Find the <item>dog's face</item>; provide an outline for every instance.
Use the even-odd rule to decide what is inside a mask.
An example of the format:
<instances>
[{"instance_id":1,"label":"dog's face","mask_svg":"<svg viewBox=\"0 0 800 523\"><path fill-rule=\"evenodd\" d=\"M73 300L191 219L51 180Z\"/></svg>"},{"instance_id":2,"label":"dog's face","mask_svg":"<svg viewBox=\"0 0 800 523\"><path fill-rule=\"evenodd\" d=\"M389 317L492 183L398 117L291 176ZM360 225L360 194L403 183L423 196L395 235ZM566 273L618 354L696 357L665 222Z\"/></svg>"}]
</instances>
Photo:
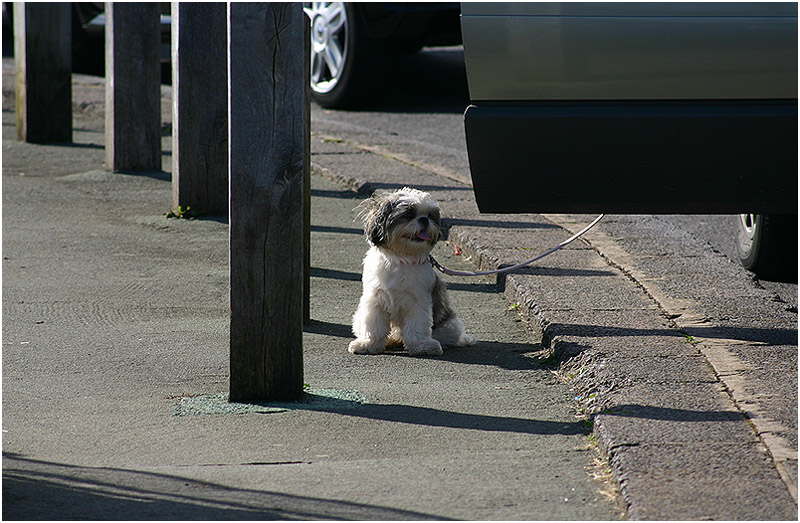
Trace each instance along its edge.
<instances>
[{"instance_id":1,"label":"dog's face","mask_svg":"<svg viewBox=\"0 0 800 523\"><path fill-rule=\"evenodd\" d=\"M377 192L370 198L364 202L362 215L367 239L371 245L388 249L400 256L417 257L427 255L439 239L441 232L440 210L438 204L428 193L407 187L393 192Z\"/></svg>"}]
</instances>

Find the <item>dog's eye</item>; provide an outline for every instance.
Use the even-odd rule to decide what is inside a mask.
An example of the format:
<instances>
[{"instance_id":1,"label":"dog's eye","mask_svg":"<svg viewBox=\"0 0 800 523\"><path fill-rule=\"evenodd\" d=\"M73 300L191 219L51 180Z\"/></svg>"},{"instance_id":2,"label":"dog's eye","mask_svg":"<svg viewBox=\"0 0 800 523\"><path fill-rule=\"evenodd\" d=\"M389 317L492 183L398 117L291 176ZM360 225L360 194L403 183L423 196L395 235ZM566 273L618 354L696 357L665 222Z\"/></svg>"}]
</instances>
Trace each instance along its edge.
<instances>
[{"instance_id":1,"label":"dog's eye","mask_svg":"<svg viewBox=\"0 0 800 523\"><path fill-rule=\"evenodd\" d=\"M440 212L438 211L431 211L428 215L430 219L436 223L440 223Z\"/></svg>"}]
</instances>

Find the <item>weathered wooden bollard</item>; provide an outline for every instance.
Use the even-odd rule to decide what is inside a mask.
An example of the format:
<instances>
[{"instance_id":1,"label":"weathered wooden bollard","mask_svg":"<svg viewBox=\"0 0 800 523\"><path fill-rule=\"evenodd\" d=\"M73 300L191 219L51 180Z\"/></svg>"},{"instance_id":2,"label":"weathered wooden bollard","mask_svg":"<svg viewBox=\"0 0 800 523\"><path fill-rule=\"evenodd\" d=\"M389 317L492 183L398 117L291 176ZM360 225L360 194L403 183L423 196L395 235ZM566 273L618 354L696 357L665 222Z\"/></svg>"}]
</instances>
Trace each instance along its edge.
<instances>
[{"instance_id":1,"label":"weathered wooden bollard","mask_svg":"<svg viewBox=\"0 0 800 523\"><path fill-rule=\"evenodd\" d=\"M161 171L160 61L160 3L129 3L106 2L106 127L106 168L113 171Z\"/></svg>"},{"instance_id":2,"label":"weathered wooden bollard","mask_svg":"<svg viewBox=\"0 0 800 523\"><path fill-rule=\"evenodd\" d=\"M190 208L205 214L223 215L228 213L227 76L227 21L226 4L213 2L203 3L173 1L171 7L172 33L173 136L172 167L173 209Z\"/></svg>"},{"instance_id":3,"label":"weathered wooden bollard","mask_svg":"<svg viewBox=\"0 0 800 523\"><path fill-rule=\"evenodd\" d=\"M69 3L46 3L14 2L16 128L19 140L37 143L72 141L71 37L71 12Z\"/></svg>"},{"instance_id":4,"label":"weathered wooden bollard","mask_svg":"<svg viewBox=\"0 0 800 523\"><path fill-rule=\"evenodd\" d=\"M303 391L302 351L304 248L304 191L307 178L309 129L308 122L306 48L308 22L299 3L254 4L233 2L228 4L229 187L231 311L230 334L230 401L299 399Z\"/></svg>"}]
</instances>

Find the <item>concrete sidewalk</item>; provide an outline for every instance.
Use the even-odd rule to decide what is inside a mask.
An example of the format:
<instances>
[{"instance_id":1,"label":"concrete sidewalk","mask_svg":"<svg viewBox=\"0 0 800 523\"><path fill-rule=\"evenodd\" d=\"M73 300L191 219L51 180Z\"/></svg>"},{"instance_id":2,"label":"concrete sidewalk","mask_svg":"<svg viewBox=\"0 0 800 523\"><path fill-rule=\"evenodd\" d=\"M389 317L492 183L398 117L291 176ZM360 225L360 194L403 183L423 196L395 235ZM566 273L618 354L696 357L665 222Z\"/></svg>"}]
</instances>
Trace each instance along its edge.
<instances>
[{"instance_id":1,"label":"concrete sidewalk","mask_svg":"<svg viewBox=\"0 0 800 523\"><path fill-rule=\"evenodd\" d=\"M480 216L469 187L427 170L364 151L334 137L315 136L312 145L312 319L303 338L309 401L298 405L241 405L237 413L218 396L227 390L227 226L224 220L183 221L164 218L170 202L169 174L111 174L103 171L103 137L98 81L76 76L77 121L73 146L16 143L4 72L3 153L3 518L204 519L618 519L624 512L612 493L593 442L606 453L631 519L797 519L796 505L764 447L703 357L650 297L586 243L576 243L535 268L503 279L449 279L453 301L469 330L480 342L433 359L408 358L401 354L362 358L348 354L349 320L360 294L360 262L366 246L351 209L372 189L411 185L430 191L440 201L451 238L434 252L443 264L464 268L516 262L564 239L569 233L540 216ZM579 409L595 415L589 423L574 416ZM550 350L558 367L539 361ZM169 91L162 106L168 123Z\"/></svg>"}]
</instances>

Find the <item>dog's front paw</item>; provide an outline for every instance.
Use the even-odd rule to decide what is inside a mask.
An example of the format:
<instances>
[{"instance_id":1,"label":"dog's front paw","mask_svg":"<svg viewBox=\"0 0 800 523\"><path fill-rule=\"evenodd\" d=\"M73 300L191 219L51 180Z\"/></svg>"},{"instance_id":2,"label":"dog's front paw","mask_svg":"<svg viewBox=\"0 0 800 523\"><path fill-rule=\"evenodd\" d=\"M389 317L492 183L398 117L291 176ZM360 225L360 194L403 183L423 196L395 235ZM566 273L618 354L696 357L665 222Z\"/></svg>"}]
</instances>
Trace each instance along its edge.
<instances>
[{"instance_id":1,"label":"dog's front paw","mask_svg":"<svg viewBox=\"0 0 800 523\"><path fill-rule=\"evenodd\" d=\"M348 350L349 352L355 354L379 354L383 352L384 348L384 344L377 344L370 340L358 338L349 343Z\"/></svg>"},{"instance_id":2,"label":"dog's front paw","mask_svg":"<svg viewBox=\"0 0 800 523\"><path fill-rule=\"evenodd\" d=\"M459 346L471 346L476 344L477 343L477 339L475 337L468 334L464 333L461 337L459 344Z\"/></svg>"},{"instance_id":3,"label":"dog's front paw","mask_svg":"<svg viewBox=\"0 0 800 523\"><path fill-rule=\"evenodd\" d=\"M442 346L439 342L433 339L425 340L413 344L406 342L407 349L410 355L415 356L422 356L426 355L433 356L438 356L443 354Z\"/></svg>"}]
</instances>

